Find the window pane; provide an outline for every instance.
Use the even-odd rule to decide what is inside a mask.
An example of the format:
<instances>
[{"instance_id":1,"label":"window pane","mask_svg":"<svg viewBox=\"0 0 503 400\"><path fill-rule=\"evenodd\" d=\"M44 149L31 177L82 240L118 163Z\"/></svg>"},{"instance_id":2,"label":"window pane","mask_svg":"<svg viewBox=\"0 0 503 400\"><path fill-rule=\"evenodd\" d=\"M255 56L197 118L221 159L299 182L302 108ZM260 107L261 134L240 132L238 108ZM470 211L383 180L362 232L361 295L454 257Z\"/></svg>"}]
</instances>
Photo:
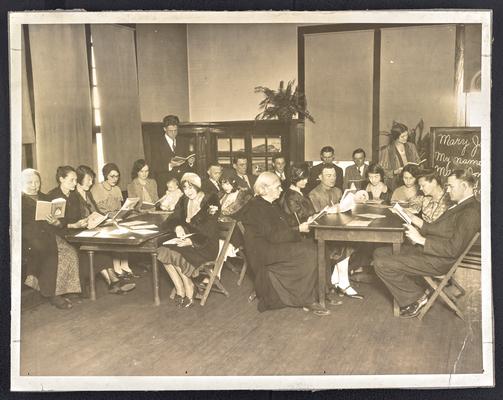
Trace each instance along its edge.
<instances>
[{"instance_id":1,"label":"window pane","mask_svg":"<svg viewBox=\"0 0 503 400\"><path fill-rule=\"evenodd\" d=\"M265 157L253 157L252 162L252 174L257 175L267 170L266 165L266 161Z\"/></svg>"},{"instance_id":2,"label":"window pane","mask_svg":"<svg viewBox=\"0 0 503 400\"><path fill-rule=\"evenodd\" d=\"M98 179L100 182L103 181L102 169L105 163L104 162L104 152L103 147L102 134L100 133L96 133L96 145L97 155L98 175Z\"/></svg>"},{"instance_id":3,"label":"window pane","mask_svg":"<svg viewBox=\"0 0 503 400\"><path fill-rule=\"evenodd\" d=\"M92 91L92 96L93 108L100 108L99 96L98 92L98 88L95 86L93 86Z\"/></svg>"},{"instance_id":4,"label":"window pane","mask_svg":"<svg viewBox=\"0 0 503 400\"><path fill-rule=\"evenodd\" d=\"M255 153L262 153L266 152L266 141L265 137L252 137L252 152Z\"/></svg>"},{"instance_id":5,"label":"window pane","mask_svg":"<svg viewBox=\"0 0 503 400\"><path fill-rule=\"evenodd\" d=\"M276 153L281 152L282 148L281 147L281 137L268 137L267 142L268 153Z\"/></svg>"},{"instance_id":6,"label":"window pane","mask_svg":"<svg viewBox=\"0 0 503 400\"><path fill-rule=\"evenodd\" d=\"M220 152L230 152L230 139L228 138L218 138L217 141L217 151Z\"/></svg>"},{"instance_id":7,"label":"window pane","mask_svg":"<svg viewBox=\"0 0 503 400\"><path fill-rule=\"evenodd\" d=\"M218 163L223 166L227 166L231 165L230 157L218 157Z\"/></svg>"},{"instance_id":8,"label":"window pane","mask_svg":"<svg viewBox=\"0 0 503 400\"><path fill-rule=\"evenodd\" d=\"M96 67L95 62L94 49L91 45L91 64L92 68L95 68Z\"/></svg>"},{"instance_id":9,"label":"window pane","mask_svg":"<svg viewBox=\"0 0 503 400\"><path fill-rule=\"evenodd\" d=\"M98 109L94 109L95 125L96 126L101 126L101 121L100 110Z\"/></svg>"},{"instance_id":10,"label":"window pane","mask_svg":"<svg viewBox=\"0 0 503 400\"><path fill-rule=\"evenodd\" d=\"M235 152L244 152L245 150L245 142L244 138L232 138L232 151Z\"/></svg>"}]
</instances>

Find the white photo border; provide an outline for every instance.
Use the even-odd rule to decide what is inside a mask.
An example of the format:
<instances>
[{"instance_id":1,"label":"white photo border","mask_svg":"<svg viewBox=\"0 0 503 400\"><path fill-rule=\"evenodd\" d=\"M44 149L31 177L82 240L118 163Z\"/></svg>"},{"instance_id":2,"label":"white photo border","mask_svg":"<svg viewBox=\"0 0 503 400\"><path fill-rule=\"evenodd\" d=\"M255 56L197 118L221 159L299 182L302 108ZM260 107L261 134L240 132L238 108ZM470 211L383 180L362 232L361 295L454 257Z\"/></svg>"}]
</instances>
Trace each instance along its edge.
<instances>
[{"instance_id":1,"label":"white photo border","mask_svg":"<svg viewBox=\"0 0 503 400\"><path fill-rule=\"evenodd\" d=\"M11 169L10 173L11 245L11 391L151 390L201 390L290 389L299 390L354 388L441 388L486 387L494 386L494 347L491 250L491 191L486 188L491 188L491 137L490 130L492 14L491 10L404 10L400 11L329 11L325 12L255 11L207 12L195 11L103 11L99 12L65 11L13 12L9 14L9 48L11 116ZM44 376L20 376L20 352L21 234L21 184L20 179L22 146L21 121L21 30L23 24L120 23L194 23L251 23L357 24L408 23L433 23L452 24L473 23L482 24L481 91L483 102L483 121L481 128L481 186L487 189L481 193L482 258L483 267L481 274L482 311L482 345L483 373L477 374L359 375L305 376L257 376L195 377L166 376L162 377Z\"/></svg>"}]
</instances>

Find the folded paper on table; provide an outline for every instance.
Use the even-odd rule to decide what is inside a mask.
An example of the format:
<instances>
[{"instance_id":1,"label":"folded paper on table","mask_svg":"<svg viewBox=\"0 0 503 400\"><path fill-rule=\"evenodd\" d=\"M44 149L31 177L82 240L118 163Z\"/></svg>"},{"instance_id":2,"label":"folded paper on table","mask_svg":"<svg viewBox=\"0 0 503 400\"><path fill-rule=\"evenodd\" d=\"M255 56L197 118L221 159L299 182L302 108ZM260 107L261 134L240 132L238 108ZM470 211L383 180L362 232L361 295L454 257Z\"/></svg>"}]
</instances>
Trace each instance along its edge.
<instances>
[{"instance_id":1,"label":"folded paper on table","mask_svg":"<svg viewBox=\"0 0 503 400\"><path fill-rule=\"evenodd\" d=\"M163 245L176 245L178 241L189 237L193 236L193 233L191 233L189 234L184 235L181 237L176 237L171 239L164 242L163 241Z\"/></svg>"},{"instance_id":2,"label":"folded paper on table","mask_svg":"<svg viewBox=\"0 0 503 400\"><path fill-rule=\"evenodd\" d=\"M66 204L66 200L62 198L58 198L51 201L40 201L40 200L36 202L36 206L35 221L45 220L50 214L54 217L59 219L65 217Z\"/></svg>"},{"instance_id":3,"label":"folded paper on table","mask_svg":"<svg viewBox=\"0 0 503 400\"><path fill-rule=\"evenodd\" d=\"M95 231L85 230L75 235L77 237L93 237L99 233L99 231Z\"/></svg>"},{"instance_id":4,"label":"folded paper on table","mask_svg":"<svg viewBox=\"0 0 503 400\"><path fill-rule=\"evenodd\" d=\"M132 227L138 225L144 225L148 223L146 221L142 221L134 220L136 221L122 222L121 223L122 226Z\"/></svg>"},{"instance_id":5,"label":"folded paper on table","mask_svg":"<svg viewBox=\"0 0 503 400\"><path fill-rule=\"evenodd\" d=\"M157 225L153 224L147 224L145 225L139 225L129 226L130 229L133 230L153 229L158 229ZM122 225L124 225L123 223Z\"/></svg>"},{"instance_id":6,"label":"folded paper on table","mask_svg":"<svg viewBox=\"0 0 503 400\"><path fill-rule=\"evenodd\" d=\"M133 231L135 234L146 235L157 233L158 233L158 231L149 229L140 229Z\"/></svg>"},{"instance_id":7,"label":"folded paper on table","mask_svg":"<svg viewBox=\"0 0 503 400\"><path fill-rule=\"evenodd\" d=\"M386 218L386 216L381 214L367 213L363 214L356 214L356 216L373 219L384 218Z\"/></svg>"},{"instance_id":8,"label":"folded paper on table","mask_svg":"<svg viewBox=\"0 0 503 400\"><path fill-rule=\"evenodd\" d=\"M350 226L359 227L367 226L372 223L372 220L352 220L346 224L346 226Z\"/></svg>"}]
</instances>

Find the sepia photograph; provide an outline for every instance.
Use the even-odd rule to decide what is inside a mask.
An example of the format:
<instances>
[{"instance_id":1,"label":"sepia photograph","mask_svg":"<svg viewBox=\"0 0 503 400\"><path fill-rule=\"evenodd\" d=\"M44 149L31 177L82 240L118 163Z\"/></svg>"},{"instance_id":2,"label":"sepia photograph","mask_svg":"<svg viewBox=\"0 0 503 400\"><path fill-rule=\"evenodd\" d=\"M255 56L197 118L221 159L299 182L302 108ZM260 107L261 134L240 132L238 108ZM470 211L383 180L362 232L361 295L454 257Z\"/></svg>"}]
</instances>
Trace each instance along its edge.
<instances>
[{"instance_id":1,"label":"sepia photograph","mask_svg":"<svg viewBox=\"0 0 503 400\"><path fill-rule=\"evenodd\" d=\"M293 12L72 11L10 12L9 17L11 140L11 391L289 389L494 387L494 350L491 269L491 66L492 14L490 10Z\"/></svg>"}]
</instances>

